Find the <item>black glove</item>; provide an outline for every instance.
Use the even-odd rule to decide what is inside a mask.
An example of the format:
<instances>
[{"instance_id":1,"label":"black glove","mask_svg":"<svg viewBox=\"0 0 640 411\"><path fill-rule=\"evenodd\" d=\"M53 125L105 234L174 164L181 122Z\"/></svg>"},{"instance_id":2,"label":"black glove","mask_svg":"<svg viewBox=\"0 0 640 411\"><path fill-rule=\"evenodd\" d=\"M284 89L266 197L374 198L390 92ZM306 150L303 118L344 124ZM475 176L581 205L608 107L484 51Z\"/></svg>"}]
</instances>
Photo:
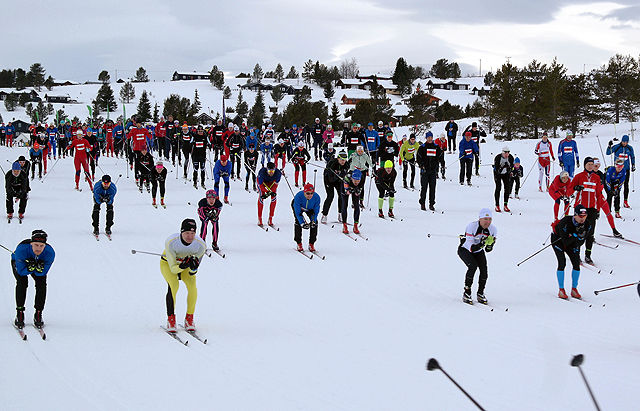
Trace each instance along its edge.
<instances>
[{"instance_id":1,"label":"black glove","mask_svg":"<svg viewBox=\"0 0 640 411\"><path fill-rule=\"evenodd\" d=\"M564 167L563 161L561 160L559 160L559 164L561 168Z\"/></svg>"},{"instance_id":2,"label":"black glove","mask_svg":"<svg viewBox=\"0 0 640 411\"><path fill-rule=\"evenodd\" d=\"M581 191L585 188L581 185L576 185L575 187L574 185L574 190L577 191Z\"/></svg>"},{"instance_id":3,"label":"black glove","mask_svg":"<svg viewBox=\"0 0 640 411\"><path fill-rule=\"evenodd\" d=\"M634 165L632 165L631 170L633 172L635 172L636 168L636 166Z\"/></svg>"},{"instance_id":4,"label":"black glove","mask_svg":"<svg viewBox=\"0 0 640 411\"><path fill-rule=\"evenodd\" d=\"M190 270L194 272L195 275L195 270L196 272L199 266L200 262L200 260L196 257L191 257L189 262L189 266Z\"/></svg>"},{"instance_id":5,"label":"black glove","mask_svg":"<svg viewBox=\"0 0 640 411\"><path fill-rule=\"evenodd\" d=\"M595 215L595 219L599 219L600 215L600 211L598 211L600 210L596 211Z\"/></svg>"},{"instance_id":6,"label":"black glove","mask_svg":"<svg viewBox=\"0 0 640 411\"><path fill-rule=\"evenodd\" d=\"M302 226L303 229L308 229L310 228L310 224L308 223L304 223Z\"/></svg>"},{"instance_id":7,"label":"black glove","mask_svg":"<svg viewBox=\"0 0 640 411\"><path fill-rule=\"evenodd\" d=\"M186 256L188 257L183 258L182 262L179 264L179 268L184 269L189 268L191 263L191 256Z\"/></svg>"},{"instance_id":8,"label":"black glove","mask_svg":"<svg viewBox=\"0 0 640 411\"><path fill-rule=\"evenodd\" d=\"M580 168L580 163L578 159L576 162L576 167L579 168Z\"/></svg>"},{"instance_id":9,"label":"black glove","mask_svg":"<svg viewBox=\"0 0 640 411\"><path fill-rule=\"evenodd\" d=\"M491 252L493 248L493 244L489 245L486 245L484 249L485 249L486 252Z\"/></svg>"},{"instance_id":10,"label":"black glove","mask_svg":"<svg viewBox=\"0 0 640 411\"><path fill-rule=\"evenodd\" d=\"M36 265L37 263L35 259L25 259L24 261L28 271L33 272L36 270Z\"/></svg>"},{"instance_id":11,"label":"black glove","mask_svg":"<svg viewBox=\"0 0 640 411\"><path fill-rule=\"evenodd\" d=\"M309 227L315 229L317 226L317 222L312 222L309 225L311 226Z\"/></svg>"},{"instance_id":12,"label":"black glove","mask_svg":"<svg viewBox=\"0 0 640 411\"><path fill-rule=\"evenodd\" d=\"M263 200L269 197L270 194L266 192L261 195L261 199L263 199Z\"/></svg>"},{"instance_id":13,"label":"black glove","mask_svg":"<svg viewBox=\"0 0 640 411\"><path fill-rule=\"evenodd\" d=\"M613 142L611 139L608 143L608 147L612 147L613 146Z\"/></svg>"}]
</instances>

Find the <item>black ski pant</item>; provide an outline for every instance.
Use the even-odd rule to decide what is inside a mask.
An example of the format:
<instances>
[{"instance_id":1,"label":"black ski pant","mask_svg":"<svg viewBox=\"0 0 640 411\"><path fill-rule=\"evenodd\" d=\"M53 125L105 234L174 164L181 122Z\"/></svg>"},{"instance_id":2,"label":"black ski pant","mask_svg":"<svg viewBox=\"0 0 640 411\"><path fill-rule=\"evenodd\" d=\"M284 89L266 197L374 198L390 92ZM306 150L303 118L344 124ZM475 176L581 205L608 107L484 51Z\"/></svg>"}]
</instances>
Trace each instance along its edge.
<instances>
[{"instance_id":1,"label":"black ski pant","mask_svg":"<svg viewBox=\"0 0 640 411\"><path fill-rule=\"evenodd\" d=\"M520 185L520 178L519 176L515 176L512 181L511 184L515 186L515 192L514 190L516 197L519 193Z\"/></svg>"},{"instance_id":2,"label":"black ski pant","mask_svg":"<svg viewBox=\"0 0 640 411\"><path fill-rule=\"evenodd\" d=\"M309 226L310 233L309 236L309 243L310 245L315 243L317 239L318 226L317 222L313 222L313 211L302 211L302 214L306 214L308 218L311 222ZM295 214L292 201L291 205L294 216L294 240L297 244L302 242L302 231L303 229Z\"/></svg>"},{"instance_id":3,"label":"black ski pant","mask_svg":"<svg viewBox=\"0 0 640 411\"><path fill-rule=\"evenodd\" d=\"M338 213L341 213L342 209L342 185L341 181L337 181L339 182L333 183L325 182L324 185L326 194L326 198L323 204L322 215L328 215L329 210L334 198L334 190L337 194L337 199Z\"/></svg>"},{"instance_id":4,"label":"black ski pant","mask_svg":"<svg viewBox=\"0 0 640 411\"><path fill-rule=\"evenodd\" d=\"M26 209L27 203L27 196L25 193L23 196L19 197L15 197L19 199L18 212L20 214L24 214ZM14 212L14 197L7 195L6 200L6 208L7 214L13 214Z\"/></svg>"},{"instance_id":5,"label":"black ski pant","mask_svg":"<svg viewBox=\"0 0 640 411\"><path fill-rule=\"evenodd\" d=\"M461 158L460 161L460 170L459 181L462 185L465 179L465 173L467 182L471 183L472 170L473 158Z\"/></svg>"},{"instance_id":6,"label":"black ski pant","mask_svg":"<svg viewBox=\"0 0 640 411\"><path fill-rule=\"evenodd\" d=\"M119 139L114 139L114 154L119 157L122 155L123 147L123 139L121 138Z\"/></svg>"},{"instance_id":7,"label":"black ski pant","mask_svg":"<svg viewBox=\"0 0 640 411\"><path fill-rule=\"evenodd\" d=\"M594 241L595 241L594 234L595 234L596 222L599 217L599 211L594 208L588 208L587 213L586 224L590 225L591 229L587 232L585 244L585 255L590 257Z\"/></svg>"},{"instance_id":8,"label":"black ski pant","mask_svg":"<svg viewBox=\"0 0 640 411\"><path fill-rule=\"evenodd\" d=\"M421 187L419 199L419 204L425 205L427 188L429 192L429 205L432 206L435 204L436 187L437 173L437 169L433 171L422 170L420 177Z\"/></svg>"},{"instance_id":9,"label":"black ski pant","mask_svg":"<svg viewBox=\"0 0 640 411\"><path fill-rule=\"evenodd\" d=\"M607 191L607 195L606 200L608 204L610 209L614 209L616 213L620 213L620 191L618 190L609 190L611 191ZM615 207L616 208L612 208L612 200Z\"/></svg>"},{"instance_id":10,"label":"black ski pant","mask_svg":"<svg viewBox=\"0 0 640 411\"><path fill-rule=\"evenodd\" d=\"M178 164L181 165L181 157L179 152L180 146L179 142L176 138L175 140L171 141L171 157L173 165L175 165L176 160L176 156L178 160Z\"/></svg>"},{"instance_id":11,"label":"black ski pant","mask_svg":"<svg viewBox=\"0 0 640 411\"><path fill-rule=\"evenodd\" d=\"M205 161L196 161L194 158L193 165L193 178L194 184L198 185L197 184L197 171L200 170L201 184L204 185L205 183L206 176L205 165ZM185 173L186 175L186 170Z\"/></svg>"},{"instance_id":12,"label":"black ski pant","mask_svg":"<svg viewBox=\"0 0 640 411\"><path fill-rule=\"evenodd\" d=\"M414 186L415 172L415 157L410 160L406 160L406 158L403 162L403 184L406 185L407 183L407 176L408 168L411 168L410 186L412 187Z\"/></svg>"},{"instance_id":13,"label":"black ski pant","mask_svg":"<svg viewBox=\"0 0 640 411\"><path fill-rule=\"evenodd\" d=\"M508 174L494 174L495 187L494 196L496 206L499 206L500 193L503 185L504 187L503 199L505 205L508 204L509 196L511 190L510 177Z\"/></svg>"},{"instance_id":14,"label":"black ski pant","mask_svg":"<svg viewBox=\"0 0 640 411\"><path fill-rule=\"evenodd\" d=\"M31 173L32 171L31 179L33 179L35 175L35 171L36 165L38 166L38 170L39 178L43 177L42 176L42 162L40 161L34 161L32 157L32 162Z\"/></svg>"},{"instance_id":15,"label":"black ski pant","mask_svg":"<svg viewBox=\"0 0 640 411\"><path fill-rule=\"evenodd\" d=\"M630 170L631 169L626 169L626 177L623 184L624 192L624 201L626 202L628 201L629 193L629 182L632 177Z\"/></svg>"},{"instance_id":16,"label":"black ski pant","mask_svg":"<svg viewBox=\"0 0 640 411\"><path fill-rule=\"evenodd\" d=\"M443 179L445 179L445 171L446 167L445 160L444 151L443 153L438 160L438 162L440 166L440 171ZM437 179L437 174L436 177Z\"/></svg>"},{"instance_id":17,"label":"black ski pant","mask_svg":"<svg viewBox=\"0 0 640 411\"><path fill-rule=\"evenodd\" d=\"M474 153L474 157L475 169L476 174L479 174L479 170L480 162L479 153Z\"/></svg>"},{"instance_id":18,"label":"black ski pant","mask_svg":"<svg viewBox=\"0 0 640 411\"><path fill-rule=\"evenodd\" d=\"M456 151L456 137L455 135L453 136L448 136L448 148L454 152Z\"/></svg>"},{"instance_id":19,"label":"black ski pant","mask_svg":"<svg viewBox=\"0 0 640 411\"><path fill-rule=\"evenodd\" d=\"M569 250L565 250L559 236L553 232L551 235L551 243L555 245L552 247L557 259L557 271L565 271L566 261L565 253L569 258L572 265L572 270L580 271L580 261L579 248Z\"/></svg>"},{"instance_id":20,"label":"black ski pant","mask_svg":"<svg viewBox=\"0 0 640 411\"><path fill-rule=\"evenodd\" d=\"M342 222L347 224L347 211L349 203L349 198L351 195L352 201L352 206L354 210L354 222L355 224L359 223L360 211L360 206L361 196L353 193L349 195L345 192L342 192Z\"/></svg>"},{"instance_id":21,"label":"black ski pant","mask_svg":"<svg viewBox=\"0 0 640 411\"><path fill-rule=\"evenodd\" d=\"M58 157L66 157L67 139L65 138L60 138L58 141Z\"/></svg>"},{"instance_id":22,"label":"black ski pant","mask_svg":"<svg viewBox=\"0 0 640 411\"><path fill-rule=\"evenodd\" d=\"M152 179L151 182L152 186L151 190L152 194L152 196L155 200L158 188L159 185L160 197L164 199L165 193L165 180Z\"/></svg>"},{"instance_id":23,"label":"black ski pant","mask_svg":"<svg viewBox=\"0 0 640 411\"><path fill-rule=\"evenodd\" d=\"M245 164L246 176L245 182L246 181L245 187L248 189L249 182L250 178L252 178L253 186L254 189L256 189L256 172L255 167L250 167Z\"/></svg>"},{"instance_id":24,"label":"black ski pant","mask_svg":"<svg viewBox=\"0 0 640 411\"><path fill-rule=\"evenodd\" d=\"M471 288L476 270L480 269L480 273L478 283L478 293L483 294L488 276L487 262L485 252L484 250L474 253L459 245L458 250L458 254L460 258L468 268L465 277L465 287Z\"/></svg>"},{"instance_id":25,"label":"black ski pant","mask_svg":"<svg viewBox=\"0 0 640 411\"><path fill-rule=\"evenodd\" d=\"M106 204L106 229L109 230L114 223L113 221L114 213L113 208L113 204ZM99 228L99 217L100 213L101 203L94 203L92 215L93 226L95 230Z\"/></svg>"},{"instance_id":26,"label":"black ski pant","mask_svg":"<svg viewBox=\"0 0 640 411\"><path fill-rule=\"evenodd\" d=\"M237 178L240 178L241 165L242 161L241 152L231 152L230 155L230 159L232 163L231 171L232 169L231 177L237 176ZM234 176L234 168L237 170Z\"/></svg>"},{"instance_id":27,"label":"black ski pant","mask_svg":"<svg viewBox=\"0 0 640 411\"><path fill-rule=\"evenodd\" d=\"M22 276L18 274L15 261L11 261L12 270L16 281L15 297L16 303L16 307L20 308L25 306L26 296L28 285L28 276ZM35 287L36 291L34 308L39 311L43 311L45 304L47 287L46 276L37 276L32 274L31 276L35 283Z\"/></svg>"},{"instance_id":28,"label":"black ski pant","mask_svg":"<svg viewBox=\"0 0 640 411\"><path fill-rule=\"evenodd\" d=\"M157 138L158 158L162 158L164 156L166 157L168 153L167 150L166 141L166 137L159 137Z\"/></svg>"}]
</instances>

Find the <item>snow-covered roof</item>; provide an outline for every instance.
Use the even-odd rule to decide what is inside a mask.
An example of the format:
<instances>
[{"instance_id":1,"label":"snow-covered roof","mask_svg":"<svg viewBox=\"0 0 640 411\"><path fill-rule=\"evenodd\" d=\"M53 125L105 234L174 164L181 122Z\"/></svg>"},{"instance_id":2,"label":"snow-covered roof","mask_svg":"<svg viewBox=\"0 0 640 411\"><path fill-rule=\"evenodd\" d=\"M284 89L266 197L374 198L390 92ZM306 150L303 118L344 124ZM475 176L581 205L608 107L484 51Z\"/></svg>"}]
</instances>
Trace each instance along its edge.
<instances>
[{"instance_id":1,"label":"snow-covered roof","mask_svg":"<svg viewBox=\"0 0 640 411\"><path fill-rule=\"evenodd\" d=\"M176 71L177 74L182 75L192 75L205 76L209 76L210 74L209 72L205 72L187 71Z\"/></svg>"}]
</instances>

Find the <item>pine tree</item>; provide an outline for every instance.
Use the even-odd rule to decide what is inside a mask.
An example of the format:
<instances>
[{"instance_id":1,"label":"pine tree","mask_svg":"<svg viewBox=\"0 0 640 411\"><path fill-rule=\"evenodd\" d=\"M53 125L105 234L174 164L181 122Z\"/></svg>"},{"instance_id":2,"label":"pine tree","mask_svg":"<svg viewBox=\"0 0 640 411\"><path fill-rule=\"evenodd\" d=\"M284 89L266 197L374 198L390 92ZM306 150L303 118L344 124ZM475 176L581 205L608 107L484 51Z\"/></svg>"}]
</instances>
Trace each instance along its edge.
<instances>
[{"instance_id":1,"label":"pine tree","mask_svg":"<svg viewBox=\"0 0 640 411\"><path fill-rule=\"evenodd\" d=\"M159 107L157 102L156 101L154 105L153 116L153 121L154 123L158 123L159 121Z\"/></svg>"},{"instance_id":2,"label":"pine tree","mask_svg":"<svg viewBox=\"0 0 640 411\"><path fill-rule=\"evenodd\" d=\"M148 82L149 80L148 76L145 69L143 67L139 67L135 74L135 77L133 81L138 82Z\"/></svg>"},{"instance_id":3,"label":"pine tree","mask_svg":"<svg viewBox=\"0 0 640 411\"><path fill-rule=\"evenodd\" d=\"M194 98L192 105L192 109L194 110L196 114L199 113L202 107L199 97L198 91L199 90L195 89Z\"/></svg>"},{"instance_id":4,"label":"pine tree","mask_svg":"<svg viewBox=\"0 0 640 411\"><path fill-rule=\"evenodd\" d=\"M237 100L236 108L236 112L239 117L246 118L247 115L249 111L248 105L246 101L244 101L242 93L242 89L240 89Z\"/></svg>"},{"instance_id":5,"label":"pine tree","mask_svg":"<svg viewBox=\"0 0 640 411\"><path fill-rule=\"evenodd\" d=\"M140 121L144 123L152 118L150 101L146 90L143 91L140 97L137 109L137 117Z\"/></svg>"},{"instance_id":6,"label":"pine tree","mask_svg":"<svg viewBox=\"0 0 640 411\"><path fill-rule=\"evenodd\" d=\"M255 127L261 127L263 123L266 112L262 94L262 92L258 91L255 101L253 106L249 112L248 119L248 123Z\"/></svg>"},{"instance_id":7,"label":"pine tree","mask_svg":"<svg viewBox=\"0 0 640 411\"><path fill-rule=\"evenodd\" d=\"M165 118L171 115L177 120L181 122L184 121L190 121L191 102L187 97L182 97L177 94L172 94L164 101L163 110L163 115Z\"/></svg>"},{"instance_id":8,"label":"pine tree","mask_svg":"<svg viewBox=\"0 0 640 411\"><path fill-rule=\"evenodd\" d=\"M135 89L131 82L125 82L121 88L120 92L120 96L121 100L125 103L130 103L131 100L135 98Z\"/></svg>"},{"instance_id":9,"label":"pine tree","mask_svg":"<svg viewBox=\"0 0 640 411\"><path fill-rule=\"evenodd\" d=\"M412 75L411 71L404 58L398 58L392 79L392 83L396 85L398 90L401 94L403 96L411 93L412 87Z\"/></svg>"},{"instance_id":10,"label":"pine tree","mask_svg":"<svg viewBox=\"0 0 640 411\"><path fill-rule=\"evenodd\" d=\"M54 86L54 80L52 76L48 76L44 83L44 85L47 89L47 90L51 91Z\"/></svg>"},{"instance_id":11,"label":"pine tree","mask_svg":"<svg viewBox=\"0 0 640 411\"><path fill-rule=\"evenodd\" d=\"M98 81L99 81L105 84L110 82L110 76L107 70L104 70L100 72L98 76Z\"/></svg>"},{"instance_id":12,"label":"pine tree","mask_svg":"<svg viewBox=\"0 0 640 411\"><path fill-rule=\"evenodd\" d=\"M264 74L263 70L259 64L258 62L254 67L251 79L255 82L259 82L263 79L264 75Z\"/></svg>"},{"instance_id":13,"label":"pine tree","mask_svg":"<svg viewBox=\"0 0 640 411\"><path fill-rule=\"evenodd\" d=\"M282 65L279 63L278 63L274 72L274 75L275 81L279 83L282 82L282 81L284 77L284 71Z\"/></svg>"},{"instance_id":14,"label":"pine tree","mask_svg":"<svg viewBox=\"0 0 640 411\"><path fill-rule=\"evenodd\" d=\"M227 85L224 89L223 94L223 98L226 99L230 99L232 97L232 93L230 87L228 86Z\"/></svg>"},{"instance_id":15,"label":"pine tree","mask_svg":"<svg viewBox=\"0 0 640 411\"><path fill-rule=\"evenodd\" d=\"M35 63L30 66L30 69L26 76L27 76L27 85L34 87L36 90L40 91L42 86L44 85L45 79L45 70L40 63Z\"/></svg>"},{"instance_id":16,"label":"pine tree","mask_svg":"<svg viewBox=\"0 0 640 411\"><path fill-rule=\"evenodd\" d=\"M291 67L286 77L288 79L295 79L299 78L299 75L294 66L291 66Z\"/></svg>"},{"instance_id":17,"label":"pine tree","mask_svg":"<svg viewBox=\"0 0 640 411\"><path fill-rule=\"evenodd\" d=\"M327 82L324 86L324 97L328 100L330 100L335 94L335 92L332 86L331 82Z\"/></svg>"},{"instance_id":18,"label":"pine tree","mask_svg":"<svg viewBox=\"0 0 640 411\"><path fill-rule=\"evenodd\" d=\"M10 88L15 86L15 72L12 70L8 69L4 69L0 71L0 88Z\"/></svg>"},{"instance_id":19,"label":"pine tree","mask_svg":"<svg viewBox=\"0 0 640 411\"><path fill-rule=\"evenodd\" d=\"M276 106L277 107L284 97L284 95L280 87L276 86L277 87L274 87L270 95Z\"/></svg>"},{"instance_id":20,"label":"pine tree","mask_svg":"<svg viewBox=\"0 0 640 411\"><path fill-rule=\"evenodd\" d=\"M330 122L334 129L335 130L339 126L340 120L340 112L338 107L335 101L332 105L331 109Z\"/></svg>"},{"instance_id":21,"label":"pine tree","mask_svg":"<svg viewBox=\"0 0 640 411\"><path fill-rule=\"evenodd\" d=\"M573 131L574 135L589 133L591 125L599 119L599 115L596 109L598 102L594 97L594 93L595 85L593 79L583 74L568 76L562 103L559 122L562 128Z\"/></svg>"},{"instance_id":22,"label":"pine tree","mask_svg":"<svg viewBox=\"0 0 640 411\"><path fill-rule=\"evenodd\" d=\"M496 138L502 137L510 140L516 136L519 130L523 128L519 118L519 112L521 107L520 86L521 74L518 68L506 62L495 74L493 87L488 95L488 103L489 107L485 106L486 110L490 110L493 124L497 132L502 134Z\"/></svg>"},{"instance_id":23,"label":"pine tree","mask_svg":"<svg viewBox=\"0 0 640 411\"><path fill-rule=\"evenodd\" d=\"M593 77L595 81L595 92L602 103L602 112L605 121L613 121L618 124L623 106L640 104L640 98L638 94L640 80L638 76L639 70L639 63L631 56L625 56L617 54L613 57L611 57L607 65L594 72Z\"/></svg>"},{"instance_id":24,"label":"pine tree","mask_svg":"<svg viewBox=\"0 0 640 411\"><path fill-rule=\"evenodd\" d=\"M313 62L310 58L308 61L304 63L303 69L302 76L305 82L312 82L314 74L314 67L315 67Z\"/></svg>"},{"instance_id":25,"label":"pine tree","mask_svg":"<svg viewBox=\"0 0 640 411\"><path fill-rule=\"evenodd\" d=\"M431 106L431 96L420 90L410 96L407 103L409 109L408 120L408 125L417 125L421 124L428 128L433 117ZM447 100L441 105L446 107L445 104L449 104Z\"/></svg>"},{"instance_id":26,"label":"pine tree","mask_svg":"<svg viewBox=\"0 0 640 411\"><path fill-rule=\"evenodd\" d=\"M557 137L557 130L560 125L559 117L562 110L563 101L566 90L568 80L566 75L567 69L554 58L553 62L547 69L545 78L543 79L541 100L545 103L545 111L543 112L542 121L543 128L547 130L553 130L553 137Z\"/></svg>"},{"instance_id":27,"label":"pine tree","mask_svg":"<svg viewBox=\"0 0 640 411\"><path fill-rule=\"evenodd\" d=\"M224 73L220 70L218 68L215 64L210 72L210 81L212 85L220 90L222 90L224 86Z\"/></svg>"},{"instance_id":28,"label":"pine tree","mask_svg":"<svg viewBox=\"0 0 640 411\"><path fill-rule=\"evenodd\" d=\"M4 104L7 111L13 111L17 108L18 104L18 99L17 95L13 93L10 93L6 95Z\"/></svg>"},{"instance_id":29,"label":"pine tree","mask_svg":"<svg viewBox=\"0 0 640 411\"><path fill-rule=\"evenodd\" d=\"M23 90L28 86L29 86L27 79L27 74L23 69L19 68L15 70L15 86L16 90Z\"/></svg>"},{"instance_id":30,"label":"pine tree","mask_svg":"<svg viewBox=\"0 0 640 411\"><path fill-rule=\"evenodd\" d=\"M118 106L112 89L108 83L104 83L98 91L95 101L98 108L102 111L108 111L112 112L116 110Z\"/></svg>"}]
</instances>

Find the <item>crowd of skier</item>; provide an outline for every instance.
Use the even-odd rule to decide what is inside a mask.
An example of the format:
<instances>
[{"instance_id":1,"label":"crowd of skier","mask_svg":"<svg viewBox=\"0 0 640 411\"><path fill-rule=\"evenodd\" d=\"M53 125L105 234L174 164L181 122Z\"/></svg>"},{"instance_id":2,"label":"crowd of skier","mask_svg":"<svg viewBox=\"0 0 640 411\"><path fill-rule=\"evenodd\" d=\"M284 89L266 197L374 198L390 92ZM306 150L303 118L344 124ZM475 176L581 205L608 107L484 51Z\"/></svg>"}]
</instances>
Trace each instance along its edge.
<instances>
[{"instance_id":1,"label":"crowd of skier","mask_svg":"<svg viewBox=\"0 0 640 411\"><path fill-rule=\"evenodd\" d=\"M291 204L296 250L308 257L321 256L315 246L319 224L329 224L328 216L335 199L338 222L344 235L361 235L360 215L364 205L367 182L377 190L378 217L393 219L398 175L402 169L402 188L414 192L417 173L420 189L417 200L421 210L435 211L437 179L446 180L446 154L458 153L459 185L472 185L472 177L480 173L480 148L486 133L475 121L465 128L458 143L458 126L452 118L436 138L430 130L423 135L396 136L392 128L383 122L345 125L340 134L318 118L310 125L286 127L278 133L271 124L258 128L218 120L214 126L190 125L169 116L155 124L145 124L135 119L95 125L68 122L31 125L28 145L5 174L7 222L14 218L14 203L18 203L18 219L22 222L26 212L31 180L46 178L61 158L73 157L75 190L82 191L81 180L86 182L92 192L92 232L99 240L101 204L106 203L105 235L111 240L117 182L103 171L96 182L96 172L101 156L126 159L126 173L132 172L138 191L151 193L151 205L165 207L167 163L196 189L206 189L205 197L196 205L201 229L192 218L183 220L180 232L168 238L162 258L161 271L168 284L167 301L168 331L176 332L174 305L179 279L185 283L189 292L185 328L195 331L193 316L197 296L195 278L201 258L207 251L205 241L211 224L212 250L219 253L219 221L223 207L230 204L231 181L244 181L244 190L257 194L257 224L264 229L278 229L273 222L279 187L283 178L294 196ZM605 153L614 157L614 165L601 172L601 159L593 156L584 158L581 169L578 146L569 131L555 152L546 132L532 149L537 156L538 191L548 192L554 203L551 242L558 261L557 274L560 298L566 299L564 272L567 256L572 264L571 297L581 298L578 288L581 261L580 250L584 244L584 262L591 265L596 222L602 211L615 237L623 238L615 225L615 218L621 218L621 205L628 208L629 180L635 169L635 156L626 134L619 143L609 142ZM488 275L486 252L492 251L497 239L497 229L492 223L493 212L510 212L509 198L518 197L525 171L520 159L506 146L492 159L495 211L483 208L461 237L458 255L467 267L462 301L473 304L471 289L476 271L480 271L476 298L478 302L488 304L484 291ZM24 297L27 277L32 276L37 284L35 321L41 328L46 288L46 275L55 255L43 230L37 230L12 253L12 267L16 280L17 328L24 328ZM307 164L323 169L324 202L308 177ZM15 143L15 128L0 123L0 144L12 147ZM552 165L557 159L561 170L557 176L552 176ZM267 224L263 224L264 203L269 200ZM302 244L303 230L309 230L307 250ZM286 166L289 162L293 167L291 183ZM214 181L207 191L207 176ZM295 194L292 185L300 188Z\"/></svg>"}]
</instances>

